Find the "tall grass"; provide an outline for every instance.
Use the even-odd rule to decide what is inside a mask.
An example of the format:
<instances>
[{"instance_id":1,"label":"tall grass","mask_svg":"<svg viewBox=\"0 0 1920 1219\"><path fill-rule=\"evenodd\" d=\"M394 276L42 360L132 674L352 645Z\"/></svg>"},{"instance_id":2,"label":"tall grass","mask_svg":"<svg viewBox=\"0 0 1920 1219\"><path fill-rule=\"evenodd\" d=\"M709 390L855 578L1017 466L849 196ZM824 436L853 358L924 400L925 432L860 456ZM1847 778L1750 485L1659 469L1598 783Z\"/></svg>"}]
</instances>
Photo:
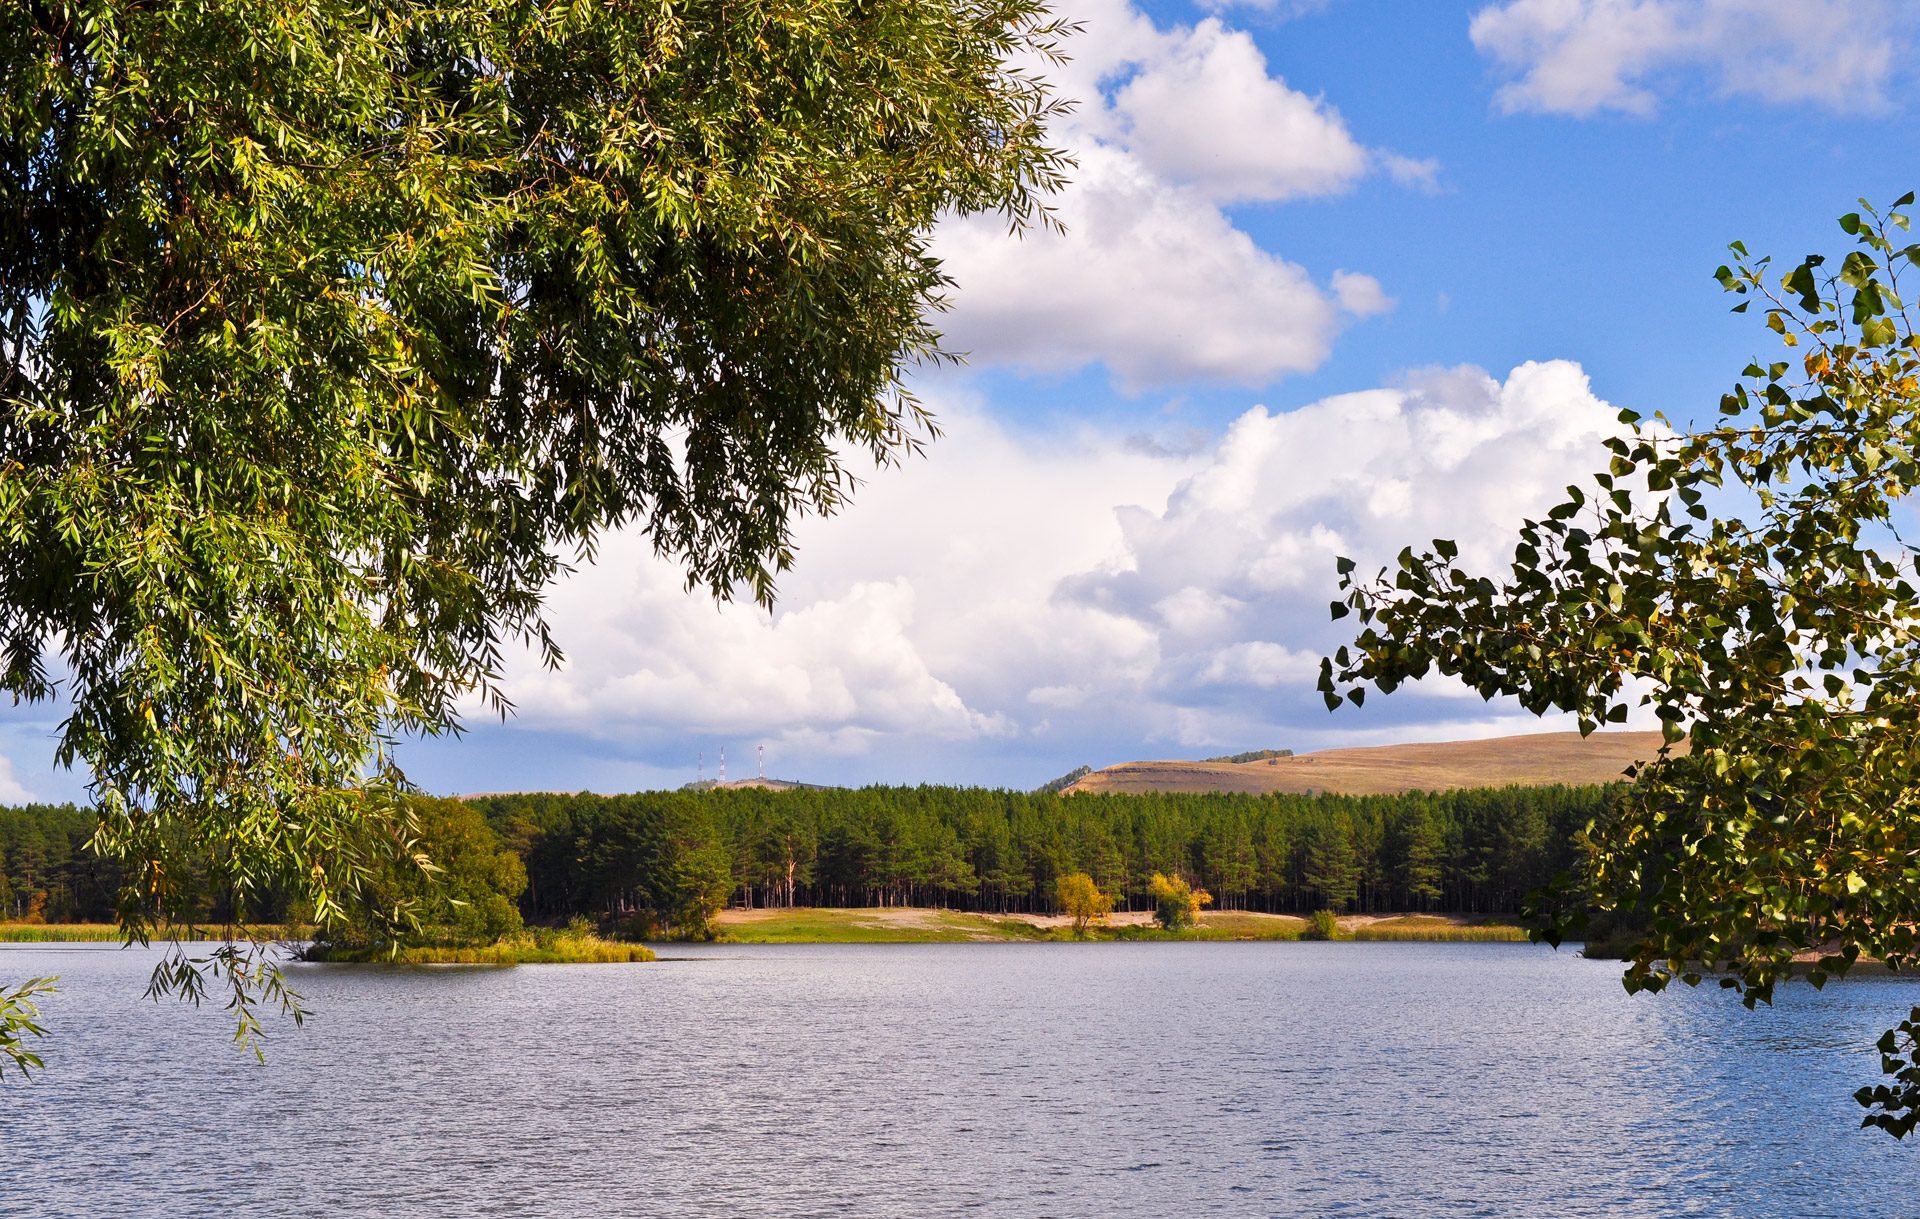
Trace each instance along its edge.
<instances>
[{"instance_id":1,"label":"tall grass","mask_svg":"<svg viewBox=\"0 0 1920 1219\"><path fill-rule=\"evenodd\" d=\"M230 935L237 939L266 941L303 940L311 937L313 928L304 926L258 925L236 926L199 924L156 927L151 932L152 941L175 939L202 941L218 940ZM122 939L118 925L107 923L47 924L0 923L0 943L112 942Z\"/></svg>"},{"instance_id":2,"label":"tall grass","mask_svg":"<svg viewBox=\"0 0 1920 1219\"><path fill-rule=\"evenodd\" d=\"M0 943L97 942L115 941L121 937L118 926L111 924L0 924Z\"/></svg>"},{"instance_id":3,"label":"tall grass","mask_svg":"<svg viewBox=\"0 0 1920 1219\"><path fill-rule=\"evenodd\" d=\"M530 928L485 945L403 947L396 950L383 947L349 948L320 943L307 948L302 959L315 962L356 963L512 965L649 962L657 959L655 953L645 946L611 941L578 927L562 929Z\"/></svg>"},{"instance_id":4,"label":"tall grass","mask_svg":"<svg viewBox=\"0 0 1920 1219\"><path fill-rule=\"evenodd\" d=\"M1452 942L1525 942L1528 938L1526 930L1516 926L1494 925L1470 926L1453 925L1384 927L1376 925L1356 929L1349 938L1358 941Z\"/></svg>"}]
</instances>

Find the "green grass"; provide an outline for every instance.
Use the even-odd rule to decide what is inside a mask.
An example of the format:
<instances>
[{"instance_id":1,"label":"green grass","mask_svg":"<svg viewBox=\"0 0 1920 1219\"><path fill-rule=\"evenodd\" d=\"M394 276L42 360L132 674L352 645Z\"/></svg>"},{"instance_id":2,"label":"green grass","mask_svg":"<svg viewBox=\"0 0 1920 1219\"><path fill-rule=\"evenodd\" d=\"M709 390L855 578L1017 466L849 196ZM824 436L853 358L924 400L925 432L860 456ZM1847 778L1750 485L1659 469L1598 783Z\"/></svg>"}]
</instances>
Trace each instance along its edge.
<instances>
[{"instance_id":1,"label":"green grass","mask_svg":"<svg viewBox=\"0 0 1920 1219\"><path fill-rule=\"evenodd\" d=\"M1525 942L1528 938L1526 930L1518 926L1494 923L1464 925L1437 918L1412 916L1407 918L1385 920L1359 928L1344 938L1360 941L1468 942Z\"/></svg>"},{"instance_id":2,"label":"green grass","mask_svg":"<svg viewBox=\"0 0 1920 1219\"><path fill-rule=\"evenodd\" d=\"M1047 933L1019 920L941 910L913 910L911 924L892 919L875 910L818 908L795 908L757 911L742 919L737 912L720 929L718 941L732 943L909 943L1044 939Z\"/></svg>"},{"instance_id":3,"label":"green grass","mask_svg":"<svg viewBox=\"0 0 1920 1219\"><path fill-rule=\"evenodd\" d=\"M570 930L529 929L488 945L405 947L396 951L385 948L346 948L324 944L316 944L303 955L307 961L339 963L443 964L477 964L494 965L618 963L655 961L657 955L646 946L609 941L591 933Z\"/></svg>"}]
</instances>

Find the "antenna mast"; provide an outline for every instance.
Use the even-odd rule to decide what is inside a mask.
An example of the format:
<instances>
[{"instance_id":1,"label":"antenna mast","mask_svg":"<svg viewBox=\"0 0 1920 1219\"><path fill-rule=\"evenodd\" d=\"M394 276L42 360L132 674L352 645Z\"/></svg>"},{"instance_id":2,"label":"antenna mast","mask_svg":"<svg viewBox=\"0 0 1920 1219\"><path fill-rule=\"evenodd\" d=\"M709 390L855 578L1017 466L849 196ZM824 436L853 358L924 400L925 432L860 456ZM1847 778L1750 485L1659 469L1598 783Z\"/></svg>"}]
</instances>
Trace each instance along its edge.
<instances>
[{"instance_id":1,"label":"antenna mast","mask_svg":"<svg viewBox=\"0 0 1920 1219\"><path fill-rule=\"evenodd\" d=\"M758 745L758 766L759 778L764 780L764 744Z\"/></svg>"},{"instance_id":2,"label":"antenna mast","mask_svg":"<svg viewBox=\"0 0 1920 1219\"><path fill-rule=\"evenodd\" d=\"M704 783L704 755L702 750L697 753L697 782Z\"/></svg>"},{"instance_id":3,"label":"antenna mast","mask_svg":"<svg viewBox=\"0 0 1920 1219\"><path fill-rule=\"evenodd\" d=\"M722 784L726 783L726 765L725 750L724 745L720 748L719 765L719 775L718 782Z\"/></svg>"}]
</instances>

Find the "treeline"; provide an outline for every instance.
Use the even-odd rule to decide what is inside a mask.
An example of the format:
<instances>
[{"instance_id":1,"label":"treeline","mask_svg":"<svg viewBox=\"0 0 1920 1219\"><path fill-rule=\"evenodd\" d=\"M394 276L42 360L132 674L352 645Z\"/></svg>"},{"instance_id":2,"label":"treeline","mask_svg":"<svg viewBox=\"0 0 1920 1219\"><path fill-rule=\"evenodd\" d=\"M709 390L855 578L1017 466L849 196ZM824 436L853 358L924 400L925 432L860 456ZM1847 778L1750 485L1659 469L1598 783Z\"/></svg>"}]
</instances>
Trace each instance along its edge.
<instances>
[{"instance_id":1,"label":"treeline","mask_svg":"<svg viewBox=\"0 0 1920 1219\"><path fill-rule=\"evenodd\" d=\"M113 919L120 878L118 865L95 856L85 848L94 833L96 818L92 809L66 805L33 805L0 808L0 920L36 922L107 922Z\"/></svg>"},{"instance_id":2,"label":"treeline","mask_svg":"<svg viewBox=\"0 0 1920 1219\"><path fill-rule=\"evenodd\" d=\"M1517 787L1373 797L1208 794L1072 795L937 787L804 790L718 789L697 793L494 796L475 801L498 835L525 863L529 883L521 903L529 921L552 922L576 915L697 925L722 905L938 906L997 912L1054 910L1057 878L1084 871L1124 909L1152 908L1148 885L1155 872L1184 877L1211 892L1216 910L1512 912L1527 892L1577 862L1577 833L1604 809L1614 789L1598 787Z\"/></svg>"},{"instance_id":3,"label":"treeline","mask_svg":"<svg viewBox=\"0 0 1920 1219\"><path fill-rule=\"evenodd\" d=\"M1527 892L1577 862L1579 831L1606 808L1614 789L1597 787L1518 787L1372 797L1207 794L1077 795L936 787L859 789L729 789L620 795L514 795L481 798L469 806L486 821L454 832L443 827L466 820L434 814L422 823L449 840L429 852L480 860L487 875L516 865L491 862L495 843L524 865L525 885L496 885L532 924L561 924L580 915L636 934L701 928L724 905L935 906L993 912L1054 910L1060 877L1085 872L1120 909L1153 909L1149 883L1158 872L1209 890L1216 909L1281 912L1348 911L1512 912ZM88 809L44 805L0 810L0 919L111 921L118 871L84 849L94 824ZM226 911L216 892L200 916L216 922ZM425 815L453 802L421 802Z\"/></svg>"}]
</instances>

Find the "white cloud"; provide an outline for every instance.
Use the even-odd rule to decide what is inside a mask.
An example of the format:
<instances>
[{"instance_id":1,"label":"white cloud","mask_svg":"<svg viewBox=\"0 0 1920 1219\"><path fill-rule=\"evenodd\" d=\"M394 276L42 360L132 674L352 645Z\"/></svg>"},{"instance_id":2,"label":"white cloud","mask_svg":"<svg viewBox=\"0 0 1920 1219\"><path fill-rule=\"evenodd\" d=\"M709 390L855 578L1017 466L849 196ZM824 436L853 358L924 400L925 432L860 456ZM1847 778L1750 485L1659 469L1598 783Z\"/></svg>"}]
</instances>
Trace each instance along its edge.
<instances>
[{"instance_id":1,"label":"white cloud","mask_svg":"<svg viewBox=\"0 0 1920 1219\"><path fill-rule=\"evenodd\" d=\"M1287 372L1310 370L1325 360L1340 322L1339 303L1314 285L1304 269L1265 252L1207 201L1148 172L1137 159L1103 144L1082 149L1076 184L1058 207L1067 231L1009 239L1002 225L981 217L943 228L936 250L958 282L957 307L941 324L952 347L970 352L975 363L1001 363L1036 372L1068 372L1102 360L1127 392L1174 381L1216 380L1258 387Z\"/></svg>"},{"instance_id":2,"label":"white cloud","mask_svg":"<svg viewBox=\"0 0 1920 1219\"><path fill-rule=\"evenodd\" d=\"M519 657L508 676L520 724L617 740L657 734L751 734L842 752L862 752L877 740L967 741L1019 731L1042 673L1060 674L1058 695L1037 694L1032 705L1067 706L1073 684L1103 689L1143 679L1154 663L1152 631L1127 619L1050 599L1061 574L1100 568L1123 557L1114 498L1163 497L1172 480L1203 458L1154 456L1092 432L1025 444L958 402L942 402L944 436L926 459L875 474L844 516L806 522L798 543L804 561L783 585L775 613L686 594L679 573L631 533L609 538L597 562L560 583L551 595L551 619L570 660L556 673Z\"/></svg>"},{"instance_id":3,"label":"white cloud","mask_svg":"<svg viewBox=\"0 0 1920 1219\"><path fill-rule=\"evenodd\" d=\"M629 534L613 538L597 563L567 582L555 597L556 619L565 625L571 659L560 671L524 670L513 687L524 721L615 732L640 724L720 732L746 729L856 743L879 733L943 739L992 735L1005 729L1001 718L969 709L949 684L932 675L910 636L917 609L915 588L905 579L853 582L841 592L772 616L747 605L718 606L683 591L677 574L654 559L645 540Z\"/></svg>"},{"instance_id":4,"label":"white cloud","mask_svg":"<svg viewBox=\"0 0 1920 1219\"><path fill-rule=\"evenodd\" d=\"M1375 160L1398 185L1417 187L1430 193L1439 191L1438 176L1441 168L1439 160L1432 158L1415 159L1389 152L1377 152Z\"/></svg>"},{"instance_id":5,"label":"white cloud","mask_svg":"<svg viewBox=\"0 0 1920 1219\"><path fill-rule=\"evenodd\" d=\"M1346 190L1370 168L1370 154L1353 139L1340 115L1321 99L1311 98L1268 75L1265 59L1246 32L1231 31L1210 18L1191 30L1161 37L1157 53L1117 90L1111 106L1125 127L1124 144L1146 167L1169 179L1189 185L1211 201L1276 200L1325 195Z\"/></svg>"},{"instance_id":6,"label":"white cloud","mask_svg":"<svg viewBox=\"0 0 1920 1219\"><path fill-rule=\"evenodd\" d=\"M1203 682L1224 685L1249 685L1269 690L1284 683L1306 684L1314 681L1319 666L1320 654L1314 650L1295 651L1278 644L1264 641L1251 641L1220 648L1212 654L1201 676Z\"/></svg>"},{"instance_id":7,"label":"white cloud","mask_svg":"<svg viewBox=\"0 0 1920 1219\"><path fill-rule=\"evenodd\" d=\"M1469 25L1475 47L1519 76L1499 90L1496 101L1503 109L1587 116L1606 109L1646 116L1656 110L1660 82L1685 70L1705 70L1722 94L1752 95L1773 102L1812 102L1839 112L1884 108L1891 71L1912 17L1883 0L1514 0L1480 10Z\"/></svg>"},{"instance_id":8,"label":"white cloud","mask_svg":"<svg viewBox=\"0 0 1920 1219\"><path fill-rule=\"evenodd\" d=\"M1209 380L1256 386L1320 365L1350 310L1337 288L1322 289L1303 268L1258 247L1221 209L1232 203L1280 201L1339 193L1377 169L1404 183L1431 188L1438 166L1359 144L1333 107L1276 79L1250 36L1213 20L1162 30L1125 0L1075 0L1061 14L1086 22L1066 64L1036 67L1080 107L1051 134L1080 161L1071 185L1055 202L1066 231L1035 231L1013 238L995 217L953 218L939 230L933 248L958 286L943 327L950 348L967 351L976 364L1005 364L1031 371L1067 372L1103 361L1128 392L1174 381Z\"/></svg>"},{"instance_id":9,"label":"white cloud","mask_svg":"<svg viewBox=\"0 0 1920 1219\"><path fill-rule=\"evenodd\" d=\"M1390 311L1397 301L1387 296L1376 279L1369 275L1337 269L1331 277L1330 286L1342 309L1357 316L1367 316Z\"/></svg>"},{"instance_id":10,"label":"white cloud","mask_svg":"<svg viewBox=\"0 0 1920 1219\"><path fill-rule=\"evenodd\" d=\"M1618 426L1575 364L1524 364L1500 382L1475 369L1427 370L1398 387L1341 395L1286 414L1251 409L1206 453L1149 452L1100 432L1013 434L964 402L937 402L949 433L925 460L877 474L843 517L807 523L799 540L803 560L772 614L683 594L679 576L636 538L613 539L598 562L555 590L552 621L571 662L557 674L520 662L508 679L526 726L605 739L756 738L840 754L932 747L997 755L1075 741L1111 760L1167 742L1196 747L1335 743L1395 736L1465 736L1526 729L1537 721L1430 682L1362 715L1327 717L1311 687L1319 656L1348 637L1327 615L1337 554L1385 564L1402 545L1451 536L1471 565L1498 572L1509 556L1515 526L1601 464L1600 438Z\"/></svg>"},{"instance_id":11,"label":"white cloud","mask_svg":"<svg viewBox=\"0 0 1920 1219\"><path fill-rule=\"evenodd\" d=\"M36 797L21 784L15 776L11 760L4 755L0 755L0 805L10 805L32 803Z\"/></svg>"}]
</instances>

